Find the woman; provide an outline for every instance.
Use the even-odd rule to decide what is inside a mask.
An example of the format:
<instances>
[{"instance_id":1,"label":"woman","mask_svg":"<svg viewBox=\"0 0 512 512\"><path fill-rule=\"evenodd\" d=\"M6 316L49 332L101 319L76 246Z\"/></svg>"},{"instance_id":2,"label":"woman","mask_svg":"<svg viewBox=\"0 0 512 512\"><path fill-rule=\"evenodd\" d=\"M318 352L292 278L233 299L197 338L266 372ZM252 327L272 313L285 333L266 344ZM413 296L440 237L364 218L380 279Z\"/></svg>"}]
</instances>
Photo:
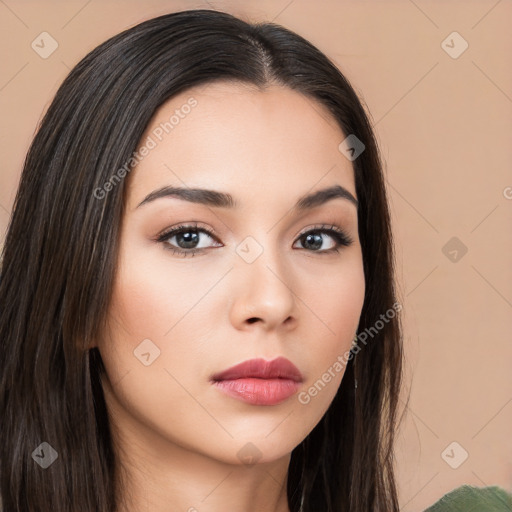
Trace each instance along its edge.
<instances>
[{"instance_id":1,"label":"woman","mask_svg":"<svg viewBox=\"0 0 512 512\"><path fill-rule=\"evenodd\" d=\"M378 148L365 111L348 81L323 54L301 37L272 23L251 25L225 13L197 10L166 15L141 23L98 46L70 72L47 111L27 155L3 253L0 288L1 382L1 492L5 511L210 511L225 508L248 511L399 511L392 463L402 362L400 306L394 287L391 227Z\"/></svg>"}]
</instances>

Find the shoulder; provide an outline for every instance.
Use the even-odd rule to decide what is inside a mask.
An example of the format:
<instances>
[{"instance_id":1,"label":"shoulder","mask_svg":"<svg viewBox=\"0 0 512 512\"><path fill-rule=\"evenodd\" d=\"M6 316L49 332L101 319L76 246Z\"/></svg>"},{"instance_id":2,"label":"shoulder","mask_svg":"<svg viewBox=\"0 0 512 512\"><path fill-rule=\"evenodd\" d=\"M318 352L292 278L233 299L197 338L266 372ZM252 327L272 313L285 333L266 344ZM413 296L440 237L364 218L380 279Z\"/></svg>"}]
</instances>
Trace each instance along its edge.
<instances>
[{"instance_id":1,"label":"shoulder","mask_svg":"<svg viewBox=\"0 0 512 512\"><path fill-rule=\"evenodd\" d=\"M479 488L467 485L463 485L448 493L423 512L465 512L471 509L478 510L478 512L508 512L512 511L512 495L505 490L497 486L491 486L483 488Z\"/></svg>"}]
</instances>

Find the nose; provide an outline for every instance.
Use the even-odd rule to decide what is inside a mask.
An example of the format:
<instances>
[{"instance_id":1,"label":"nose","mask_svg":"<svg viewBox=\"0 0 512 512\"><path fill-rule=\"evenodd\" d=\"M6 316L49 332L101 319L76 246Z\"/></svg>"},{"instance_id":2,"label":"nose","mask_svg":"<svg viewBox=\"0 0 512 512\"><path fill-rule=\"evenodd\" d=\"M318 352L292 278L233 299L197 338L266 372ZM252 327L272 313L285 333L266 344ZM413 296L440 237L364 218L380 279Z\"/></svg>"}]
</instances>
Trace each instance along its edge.
<instances>
[{"instance_id":1,"label":"nose","mask_svg":"<svg viewBox=\"0 0 512 512\"><path fill-rule=\"evenodd\" d=\"M238 330L248 330L254 324L258 323L267 331L282 327L290 328L297 322L297 298L294 292L291 273L277 253L266 248L255 261L249 263L241 258L236 263L233 278L236 283L230 311L231 322Z\"/></svg>"}]
</instances>

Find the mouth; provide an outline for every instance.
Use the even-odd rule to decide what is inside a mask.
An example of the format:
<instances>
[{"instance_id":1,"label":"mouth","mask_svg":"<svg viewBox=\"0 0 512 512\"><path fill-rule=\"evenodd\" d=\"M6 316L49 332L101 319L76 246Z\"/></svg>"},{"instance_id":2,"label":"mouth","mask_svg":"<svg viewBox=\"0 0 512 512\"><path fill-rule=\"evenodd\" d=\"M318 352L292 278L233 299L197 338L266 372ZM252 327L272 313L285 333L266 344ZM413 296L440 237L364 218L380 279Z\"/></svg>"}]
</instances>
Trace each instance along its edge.
<instances>
[{"instance_id":1,"label":"mouth","mask_svg":"<svg viewBox=\"0 0 512 512\"><path fill-rule=\"evenodd\" d=\"M298 391L303 380L302 374L294 364L284 357L279 357L271 361L267 361L263 359L252 359L241 363L212 376L210 380L214 386L222 392L232 397L253 405L276 405L288 399Z\"/></svg>"}]
</instances>

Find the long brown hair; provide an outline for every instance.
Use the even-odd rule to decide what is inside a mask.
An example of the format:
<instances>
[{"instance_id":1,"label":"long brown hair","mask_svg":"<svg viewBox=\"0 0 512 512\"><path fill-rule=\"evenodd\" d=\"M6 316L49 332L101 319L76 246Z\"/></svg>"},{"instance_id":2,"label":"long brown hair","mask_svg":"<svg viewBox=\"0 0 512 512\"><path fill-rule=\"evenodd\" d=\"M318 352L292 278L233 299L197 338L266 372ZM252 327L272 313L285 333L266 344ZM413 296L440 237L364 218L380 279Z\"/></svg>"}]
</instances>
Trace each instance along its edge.
<instances>
[{"instance_id":1,"label":"long brown hair","mask_svg":"<svg viewBox=\"0 0 512 512\"><path fill-rule=\"evenodd\" d=\"M100 378L104 369L98 349L87 349L104 329L116 267L119 229L123 211L125 180L105 192L104 185L131 157L156 109L172 96L194 86L222 80L247 82L262 88L273 82L306 95L327 107L345 135L355 134L366 149L352 162L359 205L358 219L367 291L358 329L372 337L348 363L338 392L322 420L292 452L287 485L290 511L323 512L399 511L393 466L393 445L402 372L402 349L400 315L389 316L379 329L374 326L397 302L394 280L394 260L390 220L381 161L369 118L350 83L327 57L302 37L274 23L249 24L229 14L207 10L190 10L153 18L118 34L94 49L74 67L59 89L39 127L26 158L2 254L0 292L0 438L0 488L5 512L51 511L115 512L118 490L115 485L118 468ZM55 449L59 460L44 470L35 462L34 453L45 442Z\"/></svg>"}]
</instances>

